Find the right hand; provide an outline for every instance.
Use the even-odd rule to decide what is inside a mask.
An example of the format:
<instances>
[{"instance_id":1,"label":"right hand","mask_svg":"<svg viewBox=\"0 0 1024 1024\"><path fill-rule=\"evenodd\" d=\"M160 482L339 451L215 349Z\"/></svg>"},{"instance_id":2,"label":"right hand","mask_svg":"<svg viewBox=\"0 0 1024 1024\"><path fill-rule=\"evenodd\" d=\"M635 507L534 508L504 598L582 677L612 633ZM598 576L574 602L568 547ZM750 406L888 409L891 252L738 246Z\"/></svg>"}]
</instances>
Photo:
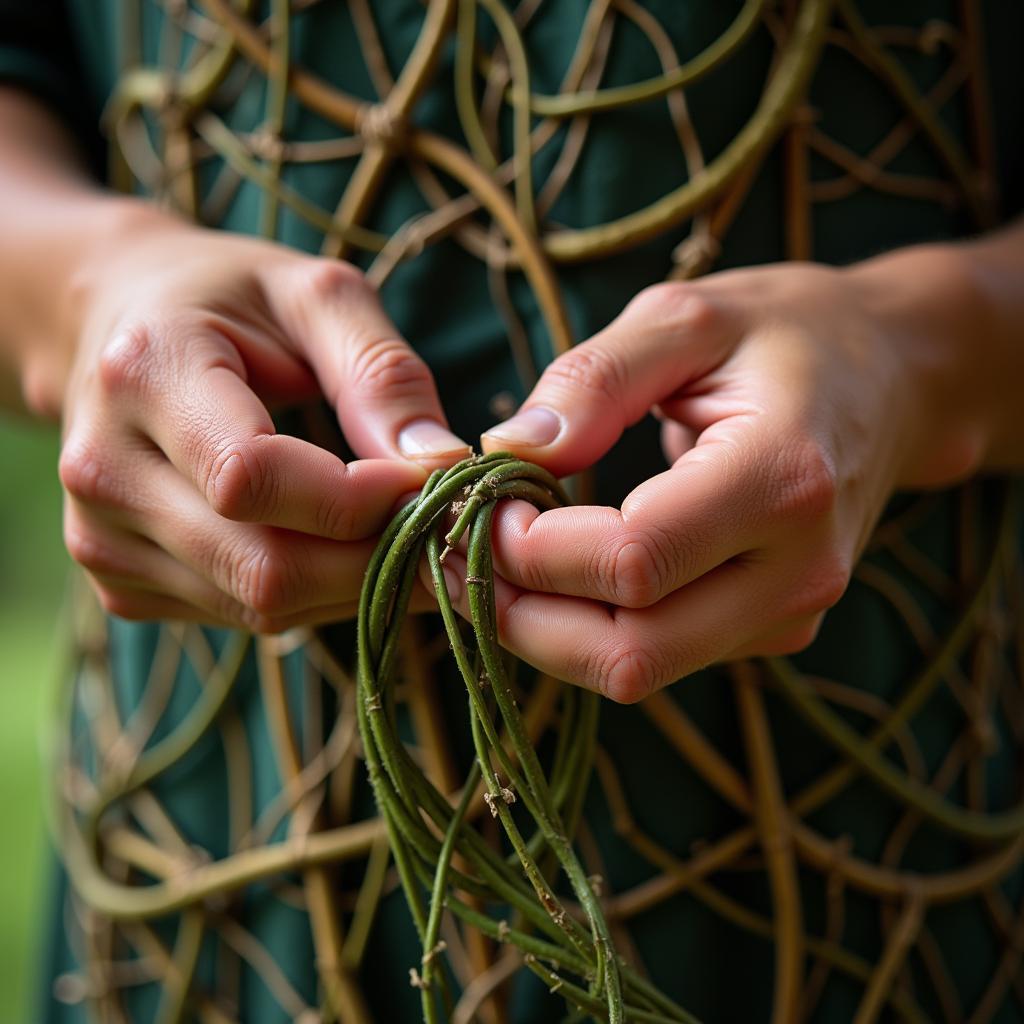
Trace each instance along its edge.
<instances>
[{"instance_id":1,"label":"right hand","mask_svg":"<svg viewBox=\"0 0 1024 1024\"><path fill-rule=\"evenodd\" d=\"M198 229L147 211L118 241L117 249L80 272L73 291L80 329L74 351L68 354L62 413L65 436L59 471L65 490L65 540L71 556L86 569L105 609L128 619L183 619L267 632L354 616L365 567L378 536L402 496L421 487L428 470L466 456L470 447L449 432L430 371L400 336L358 270L346 264L315 258L261 240ZM268 408L320 394L328 398L359 461L348 463L306 441L276 433ZM420 591L414 605L431 607L432 599Z\"/></svg>"}]
</instances>

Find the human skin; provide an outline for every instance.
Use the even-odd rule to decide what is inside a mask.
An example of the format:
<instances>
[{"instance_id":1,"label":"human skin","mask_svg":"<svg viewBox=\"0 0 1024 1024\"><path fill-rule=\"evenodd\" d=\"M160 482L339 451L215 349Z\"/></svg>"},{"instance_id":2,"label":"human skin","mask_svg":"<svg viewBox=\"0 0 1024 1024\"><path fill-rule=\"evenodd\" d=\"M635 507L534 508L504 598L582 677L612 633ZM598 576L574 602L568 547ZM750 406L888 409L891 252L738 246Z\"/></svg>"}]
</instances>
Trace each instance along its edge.
<instances>
[{"instance_id":1,"label":"human skin","mask_svg":"<svg viewBox=\"0 0 1024 1024\"><path fill-rule=\"evenodd\" d=\"M908 249L844 270L798 263L713 275L698 282L658 285L643 291L607 329L551 364L521 410L528 417L493 428L482 438L486 450L512 449L561 475L592 466L630 425L653 410L663 418L663 444L672 467L636 488L619 509L587 506L541 513L522 502L504 503L494 528L499 630L506 647L560 677L629 702L722 657L793 652L810 643L890 495L900 487L943 487L985 470L1015 470L1024 462L1024 430L1017 393L1024 376L1024 233L1019 226L978 242ZM30 411L64 423L65 535L71 555L85 566L107 610L129 618L189 618L269 631L351 615L372 542L401 494L422 484L426 467L453 461L466 450L447 432L432 381L355 271L259 241L189 227L143 204L104 196L75 171L73 151L58 124L36 104L10 92L0 100L0 283L0 352ZM321 392L332 402L358 461L347 465L304 442L274 434L267 407ZM448 583L465 612L464 564L453 552ZM400 437L408 424L422 424L417 452L402 451Z\"/></svg>"},{"instance_id":2,"label":"human skin","mask_svg":"<svg viewBox=\"0 0 1024 1024\"><path fill-rule=\"evenodd\" d=\"M825 612L845 591L852 568L889 498L899 488L945 488L981 471L1011 472L1024 466L1024 420L1019 407L1024 375L1024 228L1017 225L975 242L909 248L844 269L792 263L718 274L692 283L664 283L642 292L608 328L551 364L515 418L484 433L485 450L509 449L564 476L592 465L638 420L653 411L663 419L662 442L671 467L636 487L619 507L575 507L542 512L524 502L508 502L496 513L493 536L499 634L503 644L536 667L629 703L712 662L744 656L794 653L812 643ZM453 554L449 576L460 610L467 613L461 558Z\"/></svg>"},{"instance_id":3,"label":"human skin","mask_svg":"<svg viewBox=\"0 0 1024 1024\"><path fill-rule=\"evenodd\" d=\"M64 538L71 556L84 566L106 610L129 619L181 618L266 632L354 616L368 556L402 496L421 487L429 470L467 455L470 447L450 433L426 364L399 336L373 291L351 265L311 257L264 241L196 228L139 201L107 195L88 182L60 125L37 103L10 91L0 94L0 304L0 355L7 368L2 391L9 404L62 423L61 479L65 489ZM322 394L333 404L356 460L348 463L306 441L275 433L270 409ZM422 588L414 603L423 609L433 603Z\"/></svg>"}]
</instances>

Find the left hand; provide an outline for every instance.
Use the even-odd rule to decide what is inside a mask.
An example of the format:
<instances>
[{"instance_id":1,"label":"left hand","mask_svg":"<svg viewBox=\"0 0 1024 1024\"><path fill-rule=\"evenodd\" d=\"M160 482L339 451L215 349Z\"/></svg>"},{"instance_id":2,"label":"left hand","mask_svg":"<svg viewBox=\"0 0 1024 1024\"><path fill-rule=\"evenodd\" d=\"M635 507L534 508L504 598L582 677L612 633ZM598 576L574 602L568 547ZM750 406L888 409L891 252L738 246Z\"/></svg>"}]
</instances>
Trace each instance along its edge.
<instances>
[{"instance_id":1,"label":"left hand","mask_svg":"<svg viewBox=\"0 0 1024 1024\"><path fill-rule=\"evenodd\" d=\"M696 282L659 284L640 293L608 328L551 364L517 416L484 434L485 450L510 449L562 476L582 470L600 459L628 427L653 411L663 420L662 444L671 467L634 488L619 508L586 506L540 512L524 501L505 502L496 514L493 538L499 631L502 643L530 663L560 678L590 687L618 701L631 702L709 663L724 659L796 652L813 641L826 610L843 595L854 563L890 495L899 486L943 486L973 471L980 455L979 430L950 414L945 400L948 369L928 338L895 328L876 308L875 293L853 273L804 264L728 272ZM464 573L464 560L452 552L449 579ZM466 610L465 587L460 586L456 604Z\"/></svg>"}]
</instances>

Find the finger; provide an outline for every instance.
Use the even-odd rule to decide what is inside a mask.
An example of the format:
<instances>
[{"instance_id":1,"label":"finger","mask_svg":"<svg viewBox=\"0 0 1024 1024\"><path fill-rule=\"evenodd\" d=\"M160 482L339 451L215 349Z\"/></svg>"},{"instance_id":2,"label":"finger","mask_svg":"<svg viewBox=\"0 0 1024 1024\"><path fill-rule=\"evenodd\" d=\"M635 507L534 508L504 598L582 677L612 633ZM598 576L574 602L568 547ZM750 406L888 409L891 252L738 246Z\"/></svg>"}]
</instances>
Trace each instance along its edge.
<instances>
[{"instance_id":1,"label":"finger","mask_svg":"<svg viewBox=\"0 0 1024 1024\"><path fill-rule=\"evenodd\" d=\"M309 609L358 601L360 584L376 542L373 538L363 541L335 542L269 526L233 522L217 515L164 457L152 450L134 462L135 486L131 490L115 482L116 488L127 496L123 503L109 511L110 520L117 525L142 534L168 554L256 614L276 618L298 614Z\"/></svg>"},{"instance_id":2,"label":"finger","mask_svg":"<svg viewBox=\"0 0 1024 1024\"><path fill-rule=\"evenodd\" d=\"M824 611L816 614L801 616L780 626L775 626L765 633L754 638L728 655L728 660L756 657L771 657L794 654L804 650L812 644L817 636L824 618Z\"/></svg>"},{"instance_id":3,"label":"finger","mask_svg":"<svg viewBox=\"0 0 1024 1024\"><path fill-rule=\"evenodd\" d=\"M219 627L237 628L237 624L215 617L207 610L163 595L115 584L88 573L92 585L101 606L108 614L128 621L141 622L169 621L192 622Z\"/></svg>"},{"instance_id":4,"label":"finger","mask_svg":"<svg viewBox=\"0 0 1024 1024\"><path fill-rule=\"evenodd\" d=\"M84 569L104 609L112 615L134 621L165 619L202 622L209 625L253 628L255 623L249 611L149 542L118 530L103 530L94 526L66 526L65 531L69 553Z\"/></svg>"},{"instance_id":5,"label":"finger","mask_svg":"<svg viewBox=\"0 0 1024 1024\"><path fill-rule=\"evenodd\" d=\"M528 589L586 597L626 607L647 607L735 557L799 536L799 561L810 562L819 548L824 559L831 534L829 515L835 503L835 484L827 465L806 446L779 443L786 430L770 426L762 415L735 416L706 430L699 442L668 470L643 482L628 495L620 509L590 506L560 508L540 513L525 502L504 503L497 513L492 537L496 568L507 580Z\"/></svg>"},{"instance_id":6,"label":"finger","mask_svg":"<svg viewBox=\"0 0 1024 1024\"><path fill-rule=\"evenodd\" d=\"M339 540L361 539L379 531L400 494L423 483L423 470L407 463L377 460L346 465L334 455L301 439L276 434L269 412L247 384L245 367L236 348L212 323L184 319L156 327L145 326L129 329L108 346L101 363L101 379L110 399L128 406L135 422L220 515L240 521L257 522Z\"/></svg>"},{"instance_id":7,"label":"finger","mask_svg":"<svg viewBox=\"0 0 1024 1024\"><path fill-rule=\"evenodd\" d=\"M292 614L269 616L258 613L232 598L198 574L146 540L115 529L101 530L93 526L87 530L77 529L69 546L73 559L85 568L108 611L125 619L151 618L158 598L191 610L187 615L168 611L166 617L182 618L212 625L224 625L257 633L275 632L301 625L312 625L354 618L358 610L358 600L310 606ZM438 610L432 587L429 593L418 580L410 595L408 610L414 614Z\"/></svg>"},{"instance_id":8,"label":"finger","mask_svg":"<svg viewBox=\"0 0 1024 1024\"><path fill-rule=\"evenodd\" d=\"M661 443L663 452L667 461L672 464L693 448L697 440L698 432L687 426L672 419L663 419L661 426Z\"/></svg>"},{"instance_id":9,"label":"finger","mask_svg":"<svg viewBox=\"0 0 1024 1024\"><path fill-rule=\"evenodd\" d=\"M300 263L267 279L266 286L271 303L301 354L310 362L327 396L335 408L349 444L361 458L408 458L430 469L451 464L470 453L471 447L449 430L433 378L424 360L404 341L383 308L375 291L356 268L338 261L318 260Z\"/></svg>"},{"instance_id":10,"label":"finger","mask_svg":"<svg viewBox=\"0 0 1024 1024\"><path fill-rule=\"evenodd\" d=\"M359 601L351 601L310 607L290 614L271 616L260 614L220 594L221 600L215 603L224 611L219 612L211 609L206 601L201 604L176 603L181 610L173 615L171 609L174 598L167 598L168 604L166 614L151 614L158 605L147 600L163 597L121 580L98 580L110 586L110 595L116 594L116 599L123 610L115 612L111 606L106 610L125 618L175 618L212 625L222 625L258 634L279 633L292 629L352 620L358 615ZM437 612L437 603L432 591L428 593L417 580L410 595L408 610L412 614Z\"/></svg>"},{"instance_id":11,"label":"finger","mask_svg":"<svg viewBox=\"0 0 1024 1024\"><path fill-rule=\"evenodd\" d=\"M169 463L154 453L147 471L148 483L134 514L147 524L147 533L164 550L254 612L273 618L296 614L317 607L357 601L362 578L376 540L339 542L256 524L236 523L219 517Z\"/></svg>"},{"instance_id":12,"label":"finger","mask_svg":"<svg viewBox=\"0 0 1024 1024\"><path fill-rule=\"evenodd\" d=\"M495 578L496 617L500 642L528 663L563 680L585 686L621 703L634 703L659 688L727 656L780 622L810 614L815 597L802 593L780 565L735 563L726 564L700 580L647 609L623 609L584 599L526 591ZM464 558L454 553L448 556L446 577L458 610L468 617Z\"/></svg>"},{"instance_id":13,"label":"finger","mask_svg":"<svg viewBox=\"0 0 1024 1024\"><path fill-rule=\"evenodd\" d=\"M183 565L153 546L121 535L114 539L118 553L115 558L88 556L82 563L104 609L111 614L131 621L149 621L157 619L173 619L246 630L255 633L278 633L292 628L353 619L358 611L358 602L352 601L310 607L295 613L280 615L261 614L235 600ZM410 602L410 610L431 610L437 605L418 587ZM131 564L127 572L109 571L107 566L122 569L126 562Z\"/></svg>"},{"instance_id":14,"label":"finger","mask_svg":"<svg viewBox=\"0 0 1024 1024\"><path fill-rule=\"evenodd\" d=\"M485 451L508 449L541 464L559 476L575 473L594 463L612 447L625 428L639 421L653 406L717 365L726 356L732 335L728 316L691 287L680 283L668 283L645 290L602 332L556 359L546 370L519 412L513 418L486 431L482 438Z\"/></svg>"},{"instance_id":15,"label":"finger","mask_svg":"<svg viewBox=\"0 0 1024 1024\"><path fill-rule=\"evenodd\" d=\"M277 634L294 628L350 620L356 616L359 605L350 603L311 610L303 614L276 618L254 617L249 614L232 615L222 618L205 607L191 604L165 595L130 586L122 582L88 574L101 605L107 613L129 621L173 621L196 622L205 625L237 629L260 634Z\"/></svg>"},{"instance_id":16,"label":"finger","mask_svg":"<svg viewBox=\"0 0 1024 1024\"><path fill-rule=\"evenodd\" d=\"M252 631L266 631L269 621L275 631L295 625L328 622L355 616L365 571L378 540L377 536L354 542L337 542L274 528L234 523L218 518L190 489L167 463L157 467L161 493L169 496L173 514L161 517L153 538L174 557L192 568L246 608ZM411 612L437 610L433 593L416 586L410 600Z\"/></svg>"},{"instance_id":17,"label":"finger","mask_svg":"<svg viewBox=\"0 0 1024 1024\"><path fill-rule=\"evenodd\" d=\"M89 512L73 499L67 499L64 513L64 540L70 556L87 571L105 609L112 614L128 619L177 618L256 631L266 630L268 622L193 570L175 559L153 542Z\"/></svg>"},{"instance_id":18,"label":"finger","mask_svg":"<svg viewBox=\"0 0 1024 1024\"><path fill-rule=\"evenodd\" d=\"M355 615L362 576L376 538L350 545L315 540L312 553L304 546L302 535L230 523L216 516L165 460L151 452L132 463L136 483L130 503L94 507L69 496L65 502L65 542L72 557L97 577L102 577L118 589L158 593L201 609L206 613L195 621L222 622L256 632L275 631L298 624L333 621ZM435 599L418 586L413 593L410 605L412 611L435 610ZM255 586L252 576L259 576L266 594L254 604L241 596ZM300 572L295 565L312 561L323 573ZM235 565L233 553L250 560L242 566ZM151 539L136 532L141 523L151 533ZM128 493L128 488L114 480L114 489ZM253 567L262 558L269 560L269 567ZM127 615L123 601L117 614ZM287 580L299 580L291 591ZM278 570L276 559L286 566Z\"/></svg>"}]
</instances>

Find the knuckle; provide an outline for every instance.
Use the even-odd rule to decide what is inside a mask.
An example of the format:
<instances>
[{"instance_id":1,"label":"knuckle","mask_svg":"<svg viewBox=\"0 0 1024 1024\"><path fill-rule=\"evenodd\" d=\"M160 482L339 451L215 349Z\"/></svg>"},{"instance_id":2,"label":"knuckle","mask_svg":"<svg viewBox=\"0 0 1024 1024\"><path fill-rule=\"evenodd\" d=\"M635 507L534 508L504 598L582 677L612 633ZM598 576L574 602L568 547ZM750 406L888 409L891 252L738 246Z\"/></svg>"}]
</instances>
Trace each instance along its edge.
<instances>
[{"instance_id":1,"label":"knuckle","mask_svg":"<svg viewBox=\"0 0 1024 1024\"><path fill-rule=\"evenodd\" d=\"M122 574L124 567L121 560L116 557L109 547L86 526L82 524L75 523L66 517L63 530L64 544L72 560L90 572L104 574Z\"/></svg>"},{"instance_id":2,"label":"knuckle","mask_svg":"<svg viewBox=\"0 0 1024 1024\"><path fill-rule=\"evenodd\" d=\"M801 569L793 584L790 596L779 603L779 618L792 619L818 616L836 604L845 592L852 574L852 560L830 543L823 551L816 552Z\"/></svg>"},{"instance_id":3,"label":"knuckle","mask_svg":"<svg viewBox=\"0 0 1024 1024\"><path fill-rule=\"evenodd\" d=\"M258 444L244 444L233 441L207 441L208 449L201 461L205 478L204 489L208 503L215 512L228 519L239 521L257 520L275 506L279 497L280 482L274 474L269 472L265 456Z\"/></svg>"},{"instance_id":4,"label":"knuckle","mask_svg":"<svg viewBox=\"0 0 1024 1024\"><path fill-rule=\"evenodd\" d=\"M134 323L122 329L103 347L98 359L98 375L101 385L108 393L116 395L143 390L149 378L153 358L157 343L151 326L144 323Z\"/></svg>"},{"instance_id":5,"label":"knuckle","mask_svg":"<svg viewBox=\"0 0 1024 1024\"><path fill-rule=\"evenodd\" d=\"M370 398L385 398L393 399L419 395L427 388L432 387L432 378L426 363L404 342L396 338L384 338L363 346L356 352L351 369L351 378L353 385L358 392Z\"/></svg>"},{"instance_id":6,"label":"knuckle","mask_svg":"<svg viewBox=\"0 0 1024 1024\"><path fill-rule=\"evenodd\" d=\"M553 361L543 373L543 384L576 394L583 390L601 401L619 402L628 389L628 370L622 358L607 346L591 341L574 348Z\"/></svg>"},{"instance_id":7,"label":"knuckle","mask_svg":"<svg viewBox=\"0 0 1024 1024\"><path fill-rule=\"evenodd\" d=\"M114 472L108 461L100 453L100 448L84 438L69 438L61 453L58 464L58 474L63 487L71 496L86 504L111 505L118 503L120 498L120 488L117 484Z\"/></svg>"},{"instance_id":8,"label":"knuckle","mask_svg":"<svg viewBox=\"0 0 1024 1024\"><path fill-rule=\"evenodd\" d=\"M622 704L636 703L648 696L661 685L668 681L656 656L649 650L632 643L621 642L608 650L600 663L601 677L597 682L599 690L612 701Z\"/></svg>"},{"instance_id":9,"label":"knuckle","mask_svg":"<svg viewBox=\"0 0 1024 1024\"><path fill-rule=\"evenodd\" d=\"M804 575L801 584L801 591L798 606L798 612L813 614L824 611L832 607L841 599L847 588L852 570L850 560L836 551L830 551L824 556L816 560Z\"/></svg>"},{"instance_id":10,"label":"knuckle","mask_svg":"<svg viewBox=\"0 0 1024 1024\"><path fill-rule=\"evenodd\" d=\"M240 564L235 589L238 600L251 612L267 618L284 615L292 610L295 588L295 575L290 561L270 543L262 543Z\"/></svg>"},{"instance_id":11,"label":"knuckle","mask_svg":"<svg viewBox=\"0 0 1024 1024\"><path fill-rule=\"evenodd\" d=\"M616 541L608 561L608 576L615 602L623 607L642 608L654 604L673 588L673 565L676 560L671 544L665 542L656 531L640 533L632 533Z\"/></svg>"},{"instance_id":12,"label":"knuckle","mask_svg":"<svg viewBox=\"0 0 1024 1024\"><path fill-rule=\"evenodd\" d=\"M711 331L717 326L722 316L721 310L692 284L668 281L649 286L636 295L627 306L623 315L641 321L648 330L655 328L674 333Z\"/></svg>"},{"instance_id":13,"label":"knuckle","mask_svg":"<svg viewBox=\"0 0 1024 1024\"><path fill-rule=\"evenodd\" d=\"M307 298L321 302L335 302L357 293L369 291L370 287L361 271L351 264L340 260L315 259L310 261L302 268L303 282Z\"/></svg>"},{"instance_id":14,"label":"knuckle","mask_svg":"<svg viewBox=\"0 0 1024 1024\"><path fill-rule=\"evenodd\" d=\"M776 511L780 516L799 521L813 521L827 518L835 512L838 496L838 485L834 464L818 441L806 439L784 446L781 450L780 463L776 485L777 490Z\"/></svg>"},{"instance_id":15,"label":"knuckle","mask_svg":"<svg viewBox=\"0 0 1024 1024\"><path fill-rule=\"evenodd\" d=\"M513 560L509 560L507 568L509 578L519 586L529 591L548 592L554 592L558 589L544 559L535 555L528 549L520 554Z\"/></svg>"},{"instance_id":16,"label":"knuckle","mask_svg":"<svg viewBox=\"0 0 1024 1024\"><path fill-rule=\"evenodd\" d=\"M358 532L358 517L356 509L350 504L332 496L321 501L315 511L315 521L317 532L322 536L343 540L355 537Z\"/></svg>"}]
</instances>

